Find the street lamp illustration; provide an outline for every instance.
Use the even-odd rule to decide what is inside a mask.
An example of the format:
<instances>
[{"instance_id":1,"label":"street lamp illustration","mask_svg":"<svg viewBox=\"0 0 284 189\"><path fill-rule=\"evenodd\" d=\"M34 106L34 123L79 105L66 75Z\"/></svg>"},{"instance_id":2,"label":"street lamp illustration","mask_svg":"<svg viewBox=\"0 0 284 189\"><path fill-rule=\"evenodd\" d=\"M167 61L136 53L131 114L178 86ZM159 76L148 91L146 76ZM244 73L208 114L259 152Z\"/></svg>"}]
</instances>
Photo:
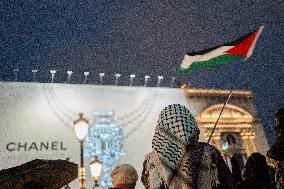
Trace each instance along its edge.
<instances>
[{"instance_id":1,"label":"street lamp illustration","mask_svg":"<svg viewBox=\"0 0 284 189\"><path fill-rule=\"evenodd\" d=\"M88 132L89 123L87 119L83 117L83 113L79 113L79 117L78 119L74 121L74 128L76 136L78 139L80 143L80 152L81 150L80 157L80 161L79 176L79 180L80 184L79 188L81 189L85 189L86 188L85 179L86 179L85 175L85 171L83 155L83 143L86 136Z\"/></svg>"},{"instance_id":2,"label":"street lamp illustration","mask_svg":"<svg viewBox=\"0 0 284 189\"><path fill-rule=\"evenodd\" d=\"M99 186L98 181L101 174L102 169L102 165L101 161L100 161L97 159L94 160L90 162L90 166L91 174L93 178L95 183L93 189L94 189Z\"/></svg>"}]
</instances>

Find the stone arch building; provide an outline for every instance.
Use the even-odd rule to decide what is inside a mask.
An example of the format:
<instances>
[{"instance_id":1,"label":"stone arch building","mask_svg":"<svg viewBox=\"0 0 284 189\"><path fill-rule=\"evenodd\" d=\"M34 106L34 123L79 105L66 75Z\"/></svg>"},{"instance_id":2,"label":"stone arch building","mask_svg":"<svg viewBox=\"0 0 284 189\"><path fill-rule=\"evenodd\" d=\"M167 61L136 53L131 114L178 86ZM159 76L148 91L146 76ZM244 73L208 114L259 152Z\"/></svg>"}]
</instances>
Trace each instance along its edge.
<instances>
[{"instance_id":1,"label":"stone arch building","mask_svg":"<svg viewBox=\"0 0 284 189\"><path fill-rule=\"evenodd\" d=\"M211 143L221 150L224 144L222 139L226 136L231 135L237 142L238 149L245 160L252 152L259 152L265 155L268 148L268 143L259 118L254 106L252 92L250 91L234 90L229 102L226 106L221 117L211 140ZM230 92L229 90L219 90L197 89L188 88L184 90L188 107L195 116L200 127L201 132L200 139L204 141L207 141L221 110L224 103Z\"/></svg>"}]
</instances>

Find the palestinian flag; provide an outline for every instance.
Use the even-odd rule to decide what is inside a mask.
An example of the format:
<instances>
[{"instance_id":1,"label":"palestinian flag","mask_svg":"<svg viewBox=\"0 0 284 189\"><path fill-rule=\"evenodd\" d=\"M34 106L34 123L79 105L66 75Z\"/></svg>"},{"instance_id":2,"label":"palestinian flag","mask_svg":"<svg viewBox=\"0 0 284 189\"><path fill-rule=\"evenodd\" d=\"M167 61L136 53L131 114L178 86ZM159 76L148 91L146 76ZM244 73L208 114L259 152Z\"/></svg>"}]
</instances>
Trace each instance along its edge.
<instances>
[{"instance_id":1,"label":"palestinian flag","mask_svg":"<svg viewBox=\"0 0 284 189\"><path fill-rule=\"evenodd\" d=\"M234 60L242 58L246 58L246 59L250 57L254 49L256 42L262 31L264 27L262 26L257 30L242 37L233 42L224 44L219 46L204 50L197 52L191 52L186 54L178 70L181 73L187 73L197 69L205 68L214 67L220 66L231 62Z\"/></svg>"}]
</instances>

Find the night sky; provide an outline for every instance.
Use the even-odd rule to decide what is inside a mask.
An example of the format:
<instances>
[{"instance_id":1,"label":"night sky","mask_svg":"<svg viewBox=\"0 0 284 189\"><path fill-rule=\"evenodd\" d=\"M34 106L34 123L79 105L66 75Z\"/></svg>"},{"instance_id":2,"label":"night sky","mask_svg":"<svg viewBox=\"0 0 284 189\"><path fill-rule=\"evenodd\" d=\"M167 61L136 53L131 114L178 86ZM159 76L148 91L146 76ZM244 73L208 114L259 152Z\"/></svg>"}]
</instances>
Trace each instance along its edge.
<instances>
[{"instance_id":1,"label":"night sky","mask_svg":"<svg viewBox=\"0 0 284 189\"><path fill-rule=\"evenodd\" d=\"M91 0L79 1L67 0L63 1L45 0L24 1L2 0L0 4L0 58L1 62L0 77L2 81L15 81L13 69L19 69L18 81L33 81L31 69L37 69L37 81L44 82L50 82L50 75L49 70L54 69L58 71L55 78L55 82L65 82L67 70L73 70L72 83L81 83L83 79L83 71L89 71L90 75L88 79L89 83L98 84L100 71L106 73L106 84L114 84L114 73L122 73L121 85L128 85L130 74L136 74L134 85L143 85L145 75L151 75L150 84L156 85L158 75L164 75L162 86L169 86L171 77L177 77L177 82L189 82L190 86L195 88L240 89L252 90L257 110L260 116L270 143L275 139L273 131L275 113L278 108L284 106L283 51L284 35L284 4L282 0L228 0L224 1L174 0ZM178 74L176 69L180 64L185 53L192 51L198 51L232 41L256 29L262 25L266 26L251 57L240 67L241 61L237 61L219 68L200 70L190 74L182 75ZM234 82L239 73L239 80Z\"/></svg>"}]
</instances>

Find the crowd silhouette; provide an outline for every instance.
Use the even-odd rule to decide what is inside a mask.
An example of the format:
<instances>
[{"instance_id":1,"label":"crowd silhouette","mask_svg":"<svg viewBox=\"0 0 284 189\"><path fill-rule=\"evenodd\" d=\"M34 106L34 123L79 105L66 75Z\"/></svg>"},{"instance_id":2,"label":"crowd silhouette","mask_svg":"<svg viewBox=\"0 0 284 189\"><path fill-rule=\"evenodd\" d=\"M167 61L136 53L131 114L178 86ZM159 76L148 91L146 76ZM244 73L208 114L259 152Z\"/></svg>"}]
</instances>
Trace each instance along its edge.
<instances>
[{"instance_id":1,"label":"crowd silhouette","mask_svg":"<svg viewBox=\"0 0 284 189\"><path fill-rule=\"evenodd\" d=\"M230 157L230 169L224 160L220 152L215 146L202 142L198 141L200 132L195 119L190 112L185 106L178 104L174 104L166 107L160 112L152 142L152 151L145 156L141 178L142 183L146 189L284 189L284 108L279 109L276 114L276 122L275 131L277 138L276 142L267 153L266 156L256 152L250 155L247 159L245 164L239 163L239 158L237 153L233 153ZM134 167L128 164L122 164L114 169L111 174L113 186L117 189L134 189L138 178L137 172ZM236 143L235 139L228 136L229 145Z\"/></svg>"}]
</instances>

